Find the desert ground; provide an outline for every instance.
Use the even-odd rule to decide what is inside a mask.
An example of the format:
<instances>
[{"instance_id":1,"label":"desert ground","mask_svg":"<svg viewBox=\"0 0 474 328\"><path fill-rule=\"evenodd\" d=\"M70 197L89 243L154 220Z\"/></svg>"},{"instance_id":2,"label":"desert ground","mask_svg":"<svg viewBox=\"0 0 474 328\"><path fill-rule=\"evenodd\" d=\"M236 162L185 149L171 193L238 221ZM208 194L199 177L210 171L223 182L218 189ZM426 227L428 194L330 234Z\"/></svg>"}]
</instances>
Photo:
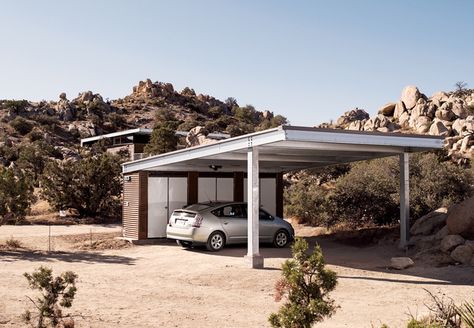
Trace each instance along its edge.
<instances>
[{"instance_id":1,"label":"desert ground","mask_svg":"<svg viewBox=\"0 0 474 328\"><path fill-rule=\"evenodd\" d=\"M208 252L201 248L188 250L182 249L173 242L164 240L152 245L129 245L111 238L120 234L120 226L52 226L52 250L48 252L48 226L0 226L0 245L12 237L20 241L24 247L19 249L0 248L0 327L22 327L20 315L26 308L31 308L25 296L34 296L22 274L43 265L51 267L55 274L71 269L79 275L77 296L69 312L79 316L75 319L77 327L269 327L267 320L270 313L277 310L280 304L274 301L274 285L281 273L280 266L290 255L290 248L279 249L263 246L260 251L265 258L265 269L253 271L244 265L245 246L229 247L218 253ZM428 312L423 304L431 302L427 290L438 295L445 294L457 302L474 297L474 273L472 268L453 266L436 268L417 263L414 267L401 271L389 270L388 265L391 256L403 255L394 244L363 247L344 244L326 236L318 236L318 229L299 227L297 231L299 235L305 236L311 244L320 243L329 267L337 272L339 284L332 295L339 307L335 315L316 326L321 327L380 327L383 322L392 327L402 327L410 315L421 316ZM98 245L90 250L90 245Z\"/></svg>"}]
</instances>

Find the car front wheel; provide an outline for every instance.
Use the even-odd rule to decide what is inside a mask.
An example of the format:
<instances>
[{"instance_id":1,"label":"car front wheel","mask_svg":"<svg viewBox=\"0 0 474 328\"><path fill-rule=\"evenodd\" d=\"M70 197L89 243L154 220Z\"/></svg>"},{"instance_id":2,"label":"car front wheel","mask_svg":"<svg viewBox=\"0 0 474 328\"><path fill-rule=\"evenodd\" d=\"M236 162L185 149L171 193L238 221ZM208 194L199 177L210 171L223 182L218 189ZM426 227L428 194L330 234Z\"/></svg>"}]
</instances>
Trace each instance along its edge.
<instances>
[{"instance_id":1,"label":"car front wheel","mask_svg":"<svg viewBox=\"0 0 474 328\"><path fill-rule=\"evenodd\" d=\"M288 244L289 240L289 234L284 230L279 230L275 235L273 243L275 247L281 248L286 246Z\"/></svg>"},{"instance_id":2,"label":"car front wheel","mask_svg":"<svg viewBox=\"0 0 474 328\"><path fill-rule=\"evenodd\" d=\"M217 251L221 250L224 246L225 242L225 238L222 232L213 232L209 237L206 245L208 250L213 251Z\"/></svg>"}]
</instances>

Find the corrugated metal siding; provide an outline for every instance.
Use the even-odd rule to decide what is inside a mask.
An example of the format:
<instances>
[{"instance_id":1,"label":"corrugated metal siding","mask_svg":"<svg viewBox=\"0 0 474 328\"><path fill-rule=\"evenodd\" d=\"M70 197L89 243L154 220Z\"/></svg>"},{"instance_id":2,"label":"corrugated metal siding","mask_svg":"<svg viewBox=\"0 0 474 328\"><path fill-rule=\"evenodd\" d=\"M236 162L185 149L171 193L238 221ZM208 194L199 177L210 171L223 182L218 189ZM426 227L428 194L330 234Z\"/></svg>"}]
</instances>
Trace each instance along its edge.
<instances>
[{"instance_id":1,"label":"corrugated metal siding","mask_svg":"<svg viewBox=\"0 0 474 328\"><path fill-rule=\"evenodd\" d=\"M146 238L147 218L147 172L139 172L135 173L124 175L123 197L123 220L124 236L128 238L137 239L142 239Z\"/></svg>"}]
</instances>

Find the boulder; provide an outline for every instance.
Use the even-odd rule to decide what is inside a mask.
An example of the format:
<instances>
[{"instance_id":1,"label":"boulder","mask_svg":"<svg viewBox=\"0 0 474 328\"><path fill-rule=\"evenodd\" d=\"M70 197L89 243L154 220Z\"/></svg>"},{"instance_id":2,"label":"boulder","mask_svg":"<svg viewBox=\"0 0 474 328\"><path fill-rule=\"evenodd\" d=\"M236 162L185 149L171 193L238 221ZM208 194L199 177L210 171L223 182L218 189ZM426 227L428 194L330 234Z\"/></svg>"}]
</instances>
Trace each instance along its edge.
<instances>
[{"instance_id":1,"label":"boulder","mask_svg":"<svg viewBox=\"0 0 474 328\"><path fill-rule=\"evenodd\" d=\"M443 238L440 245L440 249L445 252L449 252L451 251L458 246L464 244L465 241L463 237L459 235L447 235L447 236Z\"/></svg>"},{"instance_id":2,"label":"boulder","mask_svg":"<svg viewBox=\"0 0 474 328\"><path fill-rule=\"evenodd\" d=\"M466 240L465 243L466 246L470 247L473 252L474 252L474 240Z\"/></svg>"},{"instance_id":3,"label":"boulder","mask_svg":"<svg viewBox=\"0 0 474 328\"><path fill-rule=\"evenodd\" d=\"M454 117L454 113L449 109L447 109L439 108L435 113L435 117L441 120L444 120L449 121Z\"/></svg>"},{"instance_id":4,"label":"boulder","mask_svg":"<svg viewBox=\"0 0 474 328\"><path fill-rule=\"evenodd\" d=\"M336 124L336 125L340 126L344 126L350 123L351 122L359 120L365 120L369 119L369 115L365 110L356 108L350 111L345 112L342 116L337 119Z\"/></svg>"},{"instance_id":5,"label":"boulder","mask_svg":"<svg viewBox=\"0 0 474 328\"><path fill-rule=\"evenodd\" d=\"M451 107L451 111L459 118L463 119L467 117L468 116L468 112L467 111L463 100L459 99L455 99L452 103Z\"/></svg>"},{"instance_id":6,"label":"boulder","mask_svg":"<svg viewBox=\"0 0 474 328\"><path fill-rule=\"evenodd\" d=\"M448 94L442 91L438 92L437 92L430 97L432 98L430 99L435 100L441 103L446 102L449 98Z\"/></svg>"},{"instance_id":7,"label":"boulder","mask_svg":"<svg viewBox=\"0 0 474 328\"><path fill-rule=\"evenodd\" d=\"M402 113L399 118L399 123L402 128L404 128L408 127L408 125L410 117L409 113L405 111L405 112Z\"/></svg>"},{"instance_id":8,"label":"boulder","mask_svg":"<svg viewBox=\"0 0 474 328\"><path fill-rule=\"evenodd\" d=\"M401 96L401 100L404 104L407 109L409 110L413 108L417 103L418 99L420 99L421 95L417 87L415 86L408 86L403 89Z\"/></svg>"},{"instance_id":9,"label":"boulder","mask_svg":"<svg viewBox=\"0 0 474 328\"><path fill-rule=\"evenodd\" d=\"M469 239L474 237L474 197L470 197L462 202L454 205L450 208L448 212L447 225L449 230L451 234L458 234L464 237Z\"/></svg>"},{"instance_id":10,"label":"boulder","mask_svg":"<svg viewBox=\"0 0 474 328\"><path fill-rule=\"evenodd\" d=\"M443 136L445 137L449 135L449 131L445 125L441 121L437 120L435 120L429 129L429 134L432 135Z\"/></svg>"},{"instance_id":11,"label":"boulder","mask_svg":"<svg viewBox=\"0 0 474 328\"><path fill-rule=\"evenodd\" d=\"M390 103L386 104L379 109L378 113L387 116L393 116L396 105L396 103Z\"/></svg>"},{"instance_id":12,"label":"boulder","mask_svg":"<svg viewBox=\"0 0 474 328\"><path fill-rule=\"evenodd\" d=\"M459 262L463 264L470 264L471 261L473 256L473 250L468 246L464 245L460 245L455 248L451 253L451 258L457 262Z\"/></svg>"},{"instance_id":13,"label":"boulder","mask_svg":"<svg viewBox=\"0 0 474 328\"><path fill-rule=\"evenodd\" d=\"M414 265L414 263L412 259L408 257L392 257L390 261L390 267L394 269L401 270L405 269Z\"/></svg>"},{"instance_id":14,"label":"boulder","mask_svg":"<svg viewBox=\"0 0 474 328\"><path fill-rule=\"evenodd\" d=\"M436 232L445 225L447 217L447 208L441 208L429 213L415 221L410 230L410 234L415 235L423 235L427 236Z\"/></svg>"},{"instance_id":15,"label":"boulder","mask_svg":"<svg viewBox=\"0 0 474 328\"><path fill-rule=\"evenodd\" d=\"M396 103L395 108L393 113L393 117L396 119L398 119L406 109L402 101L400 101Z\"/></svg>"},{"instance_id":16,"label":"boulder","mask_svg":"<svg viewBox=\"0 0 474 328\"><path fill-rule=\"evenodd\" d=\"M349 130L362 131L364 127L366 120L357 120L350 123L347 129Z\"/></svg>"},{"instance_id":17,"label":"boulder","mask_svg":"<svg viewBox=\"0 0 474 328\"><path fill-rule=\"evenodd\" d=\"M441 240L448 235L449 235L449 231L447 225L445 225L435 234L435 238L439 240Z\"/></svg>"},{"instance_id":18,"label":"boulder","mask_svg":"<svg viewBox=\"0 0 474 328\"><path fill-rule=\"evenodd\" d=\"M63 100L67 100L66 93L64 92L62 92L59 96L60 99Z\"/></svg>"},{"instance_id":19,"label":"boulder","mask_svg":"<svg viewBox=\"0 0 474 328\"><path fill-rule=\"evenodd\" d=\"M431 122L432 122L430 118L426 116L419 116L419 117L412 121L411 125L412 124L417 133L421 133L422 134L427 132L430 130Z\"/></svg>"},{"instance_id":20,"label":"boulder","mask_svg":"<svg viewBox=\"0 0 474 328\"><path fill-rule=\"evenodd\" d=\"M466 129L466 125L465 127L466 120L464 119L457 119L453 122L452 126L452 130L458 135L462 135L462 134Z\"/></svg>"}]
</instances>

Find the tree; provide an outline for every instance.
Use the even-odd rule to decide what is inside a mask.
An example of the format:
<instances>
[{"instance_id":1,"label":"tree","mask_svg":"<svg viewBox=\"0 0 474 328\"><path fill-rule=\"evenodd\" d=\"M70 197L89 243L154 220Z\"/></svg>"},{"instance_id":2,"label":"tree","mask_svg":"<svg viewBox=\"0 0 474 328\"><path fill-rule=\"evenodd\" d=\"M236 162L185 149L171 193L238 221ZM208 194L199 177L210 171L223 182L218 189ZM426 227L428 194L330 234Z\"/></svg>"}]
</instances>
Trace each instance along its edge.
<instances>
[{"instance_id":1,"label":"tree","mask_svg":"<svg viewBox=\"0 0 474 328\"><path fill-rule=\"evenodd\" d=\"M310 328L313 323L322 321L326 317L330 317L335 311L334 301L327 295L336 287L337 281L336 272L325 268L325 264L322 252L320 246L316 245L312 254L307 254L308 248L308 244L303 238L297 238L292 247L292 259L287 260L282 266L282 272L283 278L278 281L275 287L276 291L275 300L278 301L285 297L287 301L279 310L278 313L272 313L268 319L272 327L293 328Z\"/></svg>"},{"instance_id":2,"label":"tree","mask_svg":"<svg viewBox=\"0 0 474 328\"><path fill-rule=\"evenodd\" d=\"M110 218L118 215L120 208L121 180L120 176L121 170L120 164L121 160L119 156L107 153L103 153L95 156L90 155L77 161L67 161L62 163L52 162L47 165L40 180L42 187L41 196L45 199L57 210L61 210L69 208L76 209L81 217L97 217L101 216Z\"/></svg>"},{"instance_id":3,"label":"tree","mask_svg":"<svg viewBox=\"0 0 474 328\"><path fill-rule=\"evenodd\" d=\"M455 88L456 93L463 93L466 89L467 85L468 84L463 81L459 81L455 83L455 87L456 89Z\"/></svg>"},{"instance_id":4,"label":"tree","mask_svg":"<svg viewBox=\"0 0 474 328\"><path fill-rule=\"evenodd\" d=\"M178 138L176 135L176 130L180 123L173 115L170 110L166 109L161 109L157 111L155 119L155 125L152 133L150 139L150 143L145 146L144 151L145 153L153 155L169 152L177 149Z\"/></svg>"},{"instance_id":5,"label":"tree","mask_svg":"<svg viewBox=\"0 0 474 328\"><path fill-rule=\"evenodd\" d=\"M54 277L52 273L52 269L41 266L31 274L23 273L28 282L30 288L34 290L39 290L42 294L35 300L29 298L37 310L37 314L32 314L28 309L23 315L23 320L27 323L32 325L35 320L35 327L42 328L50 326L53 327L66 326L64 318L72 318L68 315L63 315L63 308L71 308L77 289L75 285L78 275L71 271L63 272L60 276ZM73 327L73 323L68 325Z\"/></svg>"},{"instance_id":6,"label":"tree","mask_svg":"<svg viewBox=\"0 0 474 328\"><path fill-rule=\"evenodd\" d=\"M20 171L15 172L13 168L5 168L0 166L0 225L7 222L16 222L24 218L35 198L32 185L25 175Z\"/></svg>"}]
</instances>

